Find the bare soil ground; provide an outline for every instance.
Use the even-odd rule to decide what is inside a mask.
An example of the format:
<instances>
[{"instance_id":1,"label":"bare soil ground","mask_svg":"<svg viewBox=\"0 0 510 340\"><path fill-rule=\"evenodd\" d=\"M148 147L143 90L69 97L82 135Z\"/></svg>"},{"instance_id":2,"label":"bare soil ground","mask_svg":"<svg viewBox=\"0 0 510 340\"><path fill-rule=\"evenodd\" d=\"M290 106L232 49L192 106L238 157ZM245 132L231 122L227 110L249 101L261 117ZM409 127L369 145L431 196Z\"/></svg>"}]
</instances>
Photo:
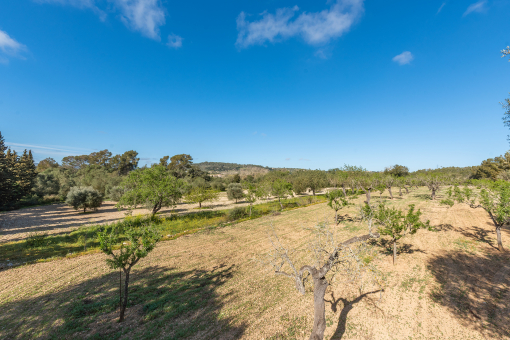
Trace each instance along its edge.
<instances>
[{"instance_id":1,"label":"bare soil ground","mask_svg":"<svg viewBox=\"0 0 510 340\"><path fill-rule=\"evenodd\" d=\"M427 192L423 187L402 198L397 198L389 204L402 208L413 202L439 231L422 230L401 240L402 252L393 266L389 253L382 246L376 263L385 276L384 292L371 293L377 288L368 287L362 292L345 283L332 284L326 294L327 322L326 339L510 339L510 256L496 249L494 228L484 211L459 205L449 208L424 198ZM313 318L313 295L309 287L306 296L299 295L289 278L277 276L251 259L271 249L266 232L272 225L286 245L299 248L306 245L310 233L302 228L326 220L332 223L334 212L325 204L319 204L206 232L199 233L160 243L152 253L135 267L132 274L132 285L159 280L156 288L167 287L166 282L200 281L202 275L215 275L215 284L207 288L208 306L162 323L146 317L149 313L142 303L129 307L126 323L114 323L119 310L107 313L96 319L90 328L68 338L91 338L118 331L121 339L162 338L189 338L173 332L174 325L186 325L199 318L215 320L201 331L193 333L192 339L307 339ZM67 326L66 319L71 303L78 299L85 304L93 302L98 293L117 295L118 275L106 266L104 254L92 255L41 263L0 271L0 339L50 338L55 331ZM345 220L336 228L341 240L367 233L366 227L355 221L356 210L354 206L342 212ZM510 233L503 229L503 244L510 247ZM136 331L120 334L130 327Z\"/></svg>"}]
</instances>

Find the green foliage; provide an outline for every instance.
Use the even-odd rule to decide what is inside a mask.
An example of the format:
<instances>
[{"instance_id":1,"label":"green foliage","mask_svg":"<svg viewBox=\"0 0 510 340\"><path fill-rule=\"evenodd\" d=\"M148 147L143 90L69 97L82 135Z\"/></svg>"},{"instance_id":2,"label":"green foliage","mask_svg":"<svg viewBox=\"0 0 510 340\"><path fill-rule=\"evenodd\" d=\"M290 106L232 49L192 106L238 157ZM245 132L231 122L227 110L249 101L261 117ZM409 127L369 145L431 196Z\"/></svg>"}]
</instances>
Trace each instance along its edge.
<instances>
[{"instance_id":1,"label":"green foliage","mask_svg":"<svg viewBox=\"0 0 510 340\"><path fill-rule=\"evenodd\" d=\"M47 234L45 233L39 233L33 232L35 233L29 233L27 239L26 237L25 244L26 248L35 248L40 247L45 245L46 243Z\"/></svg>"},{"instance_id":2,"label":"green foliage","mask_svg":"<svg viewBox=\"0 0 510 340\"><path fill-rule=\"evenodd\" d=\"M156 244L161 238L160 232L151 227L143 227L141 228L131 228L124 230L112 229L99 232L97 235L100 245L99 247L101 251L110 257L106 261L109 266L113 269L121 268L124 272L125 276L124 293L124 299L121 308L119 321L123 321L124 316L124 312L127 306L128 296L129 275L131 268L139 262L139 260L145 257L155 248ZM122 231L128 239L123 243L119 236ZM114 249L120 242L120 249L114 253Z\"/></svg>"},{"instance_id":3,"label":"green foliage","mask_svg":"<svg viewBox=\"0 0 510 340\"><path fill-rule=\"evenodd\" d=\"M176 205L183 195L187 188L187 184L182 180L170 175L164 166L158 165L150 168L144 168L133 171L123 180L122 184L127 190L118 203L116 207L128 207L132 209L139 205L144 205L147 209L151 210L153 215L157 213L162 207L172 207Z\"/></svg>"},{"instance_id":4,"label":"green foliage","mask_svg":"<svg viewBox=\"0 0 510 340\"><path fill-rule=\"evenodd\" d=\"M185 195L185 200L190 203L198 203L200 209L203 202L217 200L219 196L219 191L208 189L204 186L199 186L192 188L189 193Z\"/></svg>"},{"instance_id":5,"label":"green foliage","mask_svg":"<svg viewBox=\"0 0 510 340\"><path fill-rule=\"evenodd\" d=\"M60 187L60 183L54 172L50 170L46 170L43 172L38 173L35 182L34 191L37 195L41 197L47 195L55 195L59 193Z\"/></svg>"},{"instance_id":6,"label":"green foliage","mask_svg":"<svg viewBox=\"0 0 510 340\"><path fill-rule=\"evenodd\" d=\"M114 186L107 191L107 195L109 198L110 199L116 202L119 202L124 194L125 194L126 190L124 187L119 185L120 186Z\"/></svg>"},{"instance_id":7,"label":"green foliage","mask_svg":"<svg viewBox=\"0 0 510 340\"><path fill-rule=\"evenodd\" d=\"M76 210L81 209L85 212L87 208L97 210L98 207L101 206L103 199L101 194L96 190L91 187L72 187L68 194L65 202Z\"/></svg>"},{"instance_id":8,"label":"green foliage","mask_svg":"<svg viewBox=\"0 0 510 340\"><path fill-rule=\"evenodd\" d=\"M140 259L145 257L153 250L157 243L161 238L160 232L152 227L139 227L137 228L111 228L97 233L97 237L99 241L99 247L101 251L110 256L106 261L109 266L113 269L119 269L128 270L136 264ZM120 249L114 253L114 249L120 244ZM121 234L125 235L125 240L121 238Z\"/></svg>"},{"instance_id":9,"label":"green foliage","mask_svg":"<svg viewBox=\"0 0 510 340\"><path fill-rule=\"evenodd\" d=\"M236 202L236 204L238 200L243 198L244 196L242 185L238 183L232 183L228 185L227 190L227 196L229 200L235 200Z\"/></svg>"},{"instance_id":10,"label":"green foliage","mask_svg":"<svg viewBox=\"0 0 510 340\"><path fill-rule=\"evenodd\" d=\"M496 180L498 177L498 175L506 170L510 170L510 152L506 152L505 155L493 158L490 158L486 160L482 161L481 165L477 168L475 172L473 173L472 178L477 179L489 179Z\"/></svg>"},{"instance_id":11,"label":"green foliage","mask_svg":"<svg viewBox=\"0 0 510 340\"><path fill-rule=\"evenodd\" d=\"M52 158L48 157L40 161L37 165L36 170L40 173L48 169L54 168L58 168L59 166L58 162L57 162Z\"/></svg>"},{"instance_id":12,"label":"green foliage","mask_svg":"<svg viewBox=\"0 0 510 340\"><path fill-rule=\"evenodd\" d=\"M228 213L229 220L233 220L232 221L241 219L249 215L244 207L237 207L229 211L229 215Z\"/></svg>"},{"instance_id":13,"label":"green foliage","mask_svg":"<svg viewBox=\"0 0 510 340\"><path fill-rule=\"evenodd\" d=\"M390 236L393 242L394 254L393 261L396 262L396 242L405 236L407 233L412 234L416 233L419 228L430 228L430 224L428 221L424 223L420 220L421 212L418 208L416 212L414 204L409 205L406 213L398 209L386 207L383 201L381 202L378 207L374 215L374 219L379 225L378 231L382 235L386 235Z\"/></svg>"},{"instance_id":14,"label":"green foliage","mask_svg":"<svg viewBox=\"0 0 510 340\"><path fill-rule=\"evenodd\" d=\"M384 173L397 177L403 177L409 175L409 171L408 167L401 165L395 164L397 165L394 165L385 169L384 172Z\"/></svg>"},{"instance_id":15,"label":"green foliage","mask_svg":"<svg viewBox=\"0 0 510 340\"><path fill-rule=\"evenodd\" d=\"M279 178L276 178L271 184L271 194L276 197L277 197L280 202L282 198L283 199L286 198L290 195L292 195L292 184L283 179Z\"/></svg>"},{"instance_id":16,"label":"green foliage","mask_svg":"<svg viewBox=\"0 0 510 340\"><path fill-rule=\"evenodd\" d=\"M326 197L328 201L328 206L332 208L335 212L335 223L339 224L338 223L338 211L349 204L342 190L332 190L332 191L327 192Z\"/></svg>"}]
</instances>

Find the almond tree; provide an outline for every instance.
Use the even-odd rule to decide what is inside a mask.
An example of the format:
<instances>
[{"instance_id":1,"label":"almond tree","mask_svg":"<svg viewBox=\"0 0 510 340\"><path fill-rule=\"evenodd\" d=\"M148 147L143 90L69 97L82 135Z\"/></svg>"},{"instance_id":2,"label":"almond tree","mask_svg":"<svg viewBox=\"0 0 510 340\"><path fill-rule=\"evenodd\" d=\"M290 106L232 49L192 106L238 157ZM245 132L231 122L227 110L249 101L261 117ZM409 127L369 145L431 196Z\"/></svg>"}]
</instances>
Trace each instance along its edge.
<instances>
[{"instance_id":1,"label":"almond tree","mask_svg":"<svg viewBox=\"0 0 510 340\"><path fill-rule=\"evenodd\" d=\"M198 203L199 205L199 209L200 209L203 202L217 200L219 196L219 191L209 189L203 186L199 186L190 190L190 192L184 197L187 202L194 203Z\"/></svg>"},{"instance_id":2,"label":"almond tree","mask_svg":"<svg viewBox=\"0 0 510 340\"><path fill-rule=\"evenodd\" d=\"M393 265L396 261L397 251L396 245L398 240L404 237L407 233L412 234L416 233L418 229L422 228L429 227L429 220L425 223L420 221L421 212L419 209L415 213L415 205L413 204L409 205L407 213L403 213L402 211L395 208L387 208L383 202L381 202L378 207L375 213L375 219L379 225L379 233L382 235L387 235L391 237L393 246Z\"/></svg>"},{"instance_id":3,"label":"almond tree","mask_svg":"<svg viewBox=\"0 0 510 340\"><path fill-rule=\"evenodd\" d=\"M253 184L248 184L248 188L246 193L245 194L245 199L248 203L249 201L249 217L251 217L252 213L252 208L253 204L257 199L257 187Z\"/></svg>"},{"instance_id":4,"label":"almond tree","mask_svg":"<svg viewBox=\"0 0 510 340\"><path fill-rule=\"evenodd\" d=\"M292 185L283 179L279 178L276 178L271 184L271 194L275 197L277 197L282 210L283 210L283 206L281 200L286 198L290 195L292 195Z\"/></svg>"},{"instance_id":5,"label":"almond tree","mask_svg":"<svg viewBox=\"0 0 510 340\"><path fill-rule=\"evenodd\" d=\"M479 185L481 189L477 195L470 187L466 186L461 190L458 186L451 187L446 191L448 199L442 200L441 203L453 206L455 202L468 204L472 208L482 208L488 213L495 227L497 237L498 249L504 251L501 234L501 227L510 220L510 183L506 181L500 180L495 182L488 180L474 181L475 184Z\"/></svg>"},{"instance_id":6,"label":"almond tree","mask_svg":"<svg viewBox=\"0 0 510 340\"><path fill-rule=\"evenodd\" d=\"M392 176L386 176L382 181L388 190L390 195L390 199L393 199L392 191L391 189L395 182L395 178Z\"/></svg>"},{"instance_id":7,"label":"almond tree","mask_svg":"<svg viewBox=\"0 0 510 340\"><path fill-rule=\"evenodd\" d=\"M149 168L142 168L131 171L123 181L121 185L127 189L116 206L119 208L126 206L133 209L140 205L144 205L154 215L163 207L173 207L179 202L187 188L187 184L182 179L178 179L168 173L167 169L163 165L159 165Z\"/></svg>"},{"instance_id":8,"label":"almond tree","mask_svg":"<svg viewBox=\"0 0 510 340\"><path fill-rule=\"evenodd\" d=\"M140 259L145 257L155 248L156 244L161 238L160 233L153 229L145 227L146 228L134 228L123 231L128 239L125 241L121 240L120 235L121 230L117 228L107 229L97 234L100 244L100 249L107 255L111 257L106 260L107 264L113 269L120 269L125 273L124 290L124 300L121 295L119 323L123 321L128 299L128 290L131 268L138 263ZM120 242L120 249L117 251L114 250Z\"/></svg>"},{"instance_id":9,"label":"almond tree","mask_svg":"<svg viewBox=\"0 0 510 340\"><path fill-rule=\"evenodd\" d=\"M338 211L344 207L348 205L348 202L345 195L342 191L338 190L332 190L326 194L326 198L328 199L328 206L332 208L335 212L335 223L337 224L339 223L338 216Z\"/></svg>"},{"instance_id":10,"label":"almond tree","mask_svg":"<svg viewBox=\"0 0 510 340\"><path fill-rule=\"evenodd\" d=\"M441 186L447 182L446 178L440 174L436 174L432 173L434 174L429 174L423 177L423 183L428 187L431 192L431 199L434 200L436 199L436 195L439 190L440 190Z\"/></svg>"},{"instance_id":11,"label":"almond tree","mask_svg":"<svg viewBox=\"0 0 510 340\"><path fill-rule=\"evenodd\" d=\"M373 255L373 249L364 242L370 238L379 237L379 234L366 235L355 237L338 244L333 234L325 224L320 224L311 229L314 238L309 244L312 256L311 265L297 266L295 260L291 258L296 251L283 246L273 229L270 240L274 249L267 255L268 260L264 262L272 266L276 275L281 275L289 278L293 281L298 292L305 296L305 285L308 275L312 277L314 296L314 317L313 328L309 340L322 340L326 329L325 306L325 296L326 290L335 275L342 276L351 282L358 281L361 292L366 284L374 284L379 285L380 275L376 268L369 260Z\"/></svg>"},{"instance_id":12,"label":"almond tree","mask_svg":"<svg viewBox=\"0 0 510 340\"><path fill-rule=\"evenodd\" d=\"M366 197L366 203L370 204L371 195L371 191L376 188L379 183L378 179L376 175L370 174L367 172L360 172L355 175L356 185L359 188L365 193Z\"/></svg>"}]
</instances>

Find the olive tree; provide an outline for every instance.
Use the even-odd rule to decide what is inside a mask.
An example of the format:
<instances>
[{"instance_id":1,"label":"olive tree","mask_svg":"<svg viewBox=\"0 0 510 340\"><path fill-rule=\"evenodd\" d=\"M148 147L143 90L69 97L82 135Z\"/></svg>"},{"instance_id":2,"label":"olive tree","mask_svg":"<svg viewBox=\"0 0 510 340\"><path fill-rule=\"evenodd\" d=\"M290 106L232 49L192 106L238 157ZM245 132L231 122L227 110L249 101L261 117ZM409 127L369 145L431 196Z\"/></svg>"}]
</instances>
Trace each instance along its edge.
<instances>
[{"instance_id":1,"label":"olive tree","mask_svg":"<svg viewBox=\"0 0 510 340\"><path fill-rule=\"evenodd\" d=\"M241 200L244 196L244 192L241 184L237 183L230 183L227 188L227 196L229 200L233 200L237 203L240 198Z\"/></svg>"},{"instance_id":2,"label":"olive tree","mask_svg":"<svg viewBox=\"0 0 510 340\"><path fill-rule=\"evenodd\" d=\"M431 174L424 176L422 180L423 182L428 188L431 192L431 199L434 200L436 199L436 195L439 190L440 190L441 186L445 184L447 182L446 178L442 175L438 174Z\"/></svg>"},{"instance_id":3,"label":"olive tree","mask_svg":"<svg viewBox=\"0 0 510 340\"><path fill-rule=\"evenodd\" d=\"M81 209L85 212L87 208L95 210L101 206L103 199L102 195L98 191L91 187L72 187L68 193L67 197L65 202L76 210Z\"/></svg>"},{"instance_id":4,"label":"olive tree","mask_svg":"<svg viewBox=\"0 0 510 340\"><path fill-rule=\"evenodd\" d=\"M448 199L442 200L441 203L453 206L455 202L468 204L472 208L482 208L488 213L495 227L497 237L498 249L504 251L501 234L501 227L510 220L510 183L506 181L500 180L495 182L488 180L482 180L474 182L482 189L477 193L466 185L462 190L457 186L451 187L446 191Z\"/></svg>"},{"instance_id":5,"label":"olive tree","mask_svg":"<svg viewBox=\"0 0 510 340\"><path fill-rule=\"evenodd\" d=\"M379 237L379 234L366 235L352 238L346 241L338 243L335 236L326 224L319 224L310 229L313 238L308 243L312 256L308 263L314 264L298 266L296 259L291 257L299 250L285 247L281 242L274 230L270 236L270 240L273 249L262 262L271 266L275 274L290 278L293 282L298 292L305 296L305 285L310 275L313 283L314 309L314 317L313 328L309 340L322 340L326 329L325 306L325 294L328 287L335 277L344 277L344 281L359 282L360 291L369 284L379 285L380 279L380 274L370 260L374 256L373 249L364 242L373 237Z\"/></svg>"},{"instance_id":6,"label":"olive tree","mask_svg":"<svg viewBox=\"0 0 510 340\"><path fill-rule=\"evenodd\" d=\"M131 209L135 208L139 205L145 206L154 215L163 207L173 207L179 202L187 188L187 184L182 179L178 179L170 174L163 165L158 165L153 167L137 169L129 173L127 177L123 180L122 185L127 189L116 206L119 208L126 206Z\"/></svg>"},{"instance_id":7,"label":"olive tree","mask_svg":"<svg viewBox=\"0 0 510 340\"><path fill-rule=\"evenodd\" d=\"M106 261L109 266L113 269L119 268L123 271L125 276L124 285L124 298L122 301L122 290L120 293L121 298L119 323L123 321L128 299L128 291L131 268L138 263L140 259L145 257L155 248L156 244L161 238L160 233L155 229L147 227L131 228L124 231L127 240L121 239L120 235L122 231L118 228L107 229L97 234L100 244L100 250L110 257ZM120 243L120 248L118 251L114 250Z\"/></svg>"},{"instance_id":8,"label":"olive tree","mask_svg":"<svg viewBox=\"0 0 510 340\"><path fill-rule=\"evenodd\" d=\"M326 187L329 184L326 172L319 170L308 170L306 171L305 171L303 175L304 175L306 180L305 182L307 186L312 192L313 196L315 196L317 191L319 191Z\"/></svg>"}]
</instances>

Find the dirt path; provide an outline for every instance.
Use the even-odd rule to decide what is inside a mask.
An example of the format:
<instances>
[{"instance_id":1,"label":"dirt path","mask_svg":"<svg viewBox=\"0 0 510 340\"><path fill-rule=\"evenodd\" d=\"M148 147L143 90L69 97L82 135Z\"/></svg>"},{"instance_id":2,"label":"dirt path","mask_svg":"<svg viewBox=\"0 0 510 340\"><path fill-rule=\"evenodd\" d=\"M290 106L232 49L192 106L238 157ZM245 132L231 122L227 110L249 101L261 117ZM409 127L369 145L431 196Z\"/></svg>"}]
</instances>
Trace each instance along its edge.
<instances>
[{"instance_id":1,"label":"dirt path","mask_svg":"<svg viewBox=\"0 0 510 340\"><path fill-rule=\"evenodd\" d=\"M88 211L84 213L64 204L56 204L22 209L0 214L0 242L18 241L26 238L30 232L42 232L50 234L69 232L81 226L95 224L101 224L114 222L125 217L125 211L119 211L115 206L116 202L105 201L97 211ZM248 206L249 203L242 201L236 203L227 199L226 192L221 192L218 201L203 203L203 210L220 210ZM172 213L177 213L182 214L197 211L198 204L191 204L181 203L173 210L169 208L164 208L160 210L159 214L164 215ZM133 211L133 215L142 214L144 215L150 212L145 209L137 209ZM255 204L267 202L273 199L254 202Z\"/></svg>"},{"instance_id":2,"label":"dirt path","mask_svg":"<svg viewBox=\"0 0 510 340\"><path fill-rule=\"evenodd\" d=\"M379 294L363 294L345 283L337 283L326 293L327 322L326 339L508 339L510 319L509 308L510 283L506 277L508 257L494 249L495 237L493 227L484 212L459 205L449 209L434 202L422 200L412 193L404 200L397 199L390 203L400 207L414 202L439 231L422 230L401 240L401 245L409 245L399 256L396 266L391 265L391 257L383 252L377 262L386 278L382 300ZM276 276L251 260L271 248L266 233L272 224L284 244L299 248L305 246L310 234L302 228L324 220L332 222L334 213L325 203L285 212L280 215L248 221L206 233L200 233L161 243L148 257L135 267L132 278L134 284L146 285L148 278L164 278L179 275L178 283L189 278L196 281L201 274L221 271L227 273L224 280L209 291L216 327L208 333L195 332L191 339L306 339L312 323L312 295L309 289L305 296L299 295L288 278ZM24 339L36 334L42 337L64 327L69 304L77 300L90 301L116 294L118 275L106 266L103 255L96 254L76 258L42 263L0 271L0 305L3 311L0 315L0 338ZM131 327L140 332L156 329L157 322L144 320L144 304L129 308L126 324L114 323L117 312L108 313L99 318L86 333L74 334L73 339L116 331ZM183 325L203 316L203 309L162 324L163 330L156 338L172 337L172 325ZM336 228L340 240L366 232L363 227L347 221ZM503 242L510 246L510 232L503 230ZM142 337L141 333L130 333L119 337L125 339ZM162 281L157 287L176 287ZM355 206L347 212L354 217Z\"/></svg>"}]
</instances>

